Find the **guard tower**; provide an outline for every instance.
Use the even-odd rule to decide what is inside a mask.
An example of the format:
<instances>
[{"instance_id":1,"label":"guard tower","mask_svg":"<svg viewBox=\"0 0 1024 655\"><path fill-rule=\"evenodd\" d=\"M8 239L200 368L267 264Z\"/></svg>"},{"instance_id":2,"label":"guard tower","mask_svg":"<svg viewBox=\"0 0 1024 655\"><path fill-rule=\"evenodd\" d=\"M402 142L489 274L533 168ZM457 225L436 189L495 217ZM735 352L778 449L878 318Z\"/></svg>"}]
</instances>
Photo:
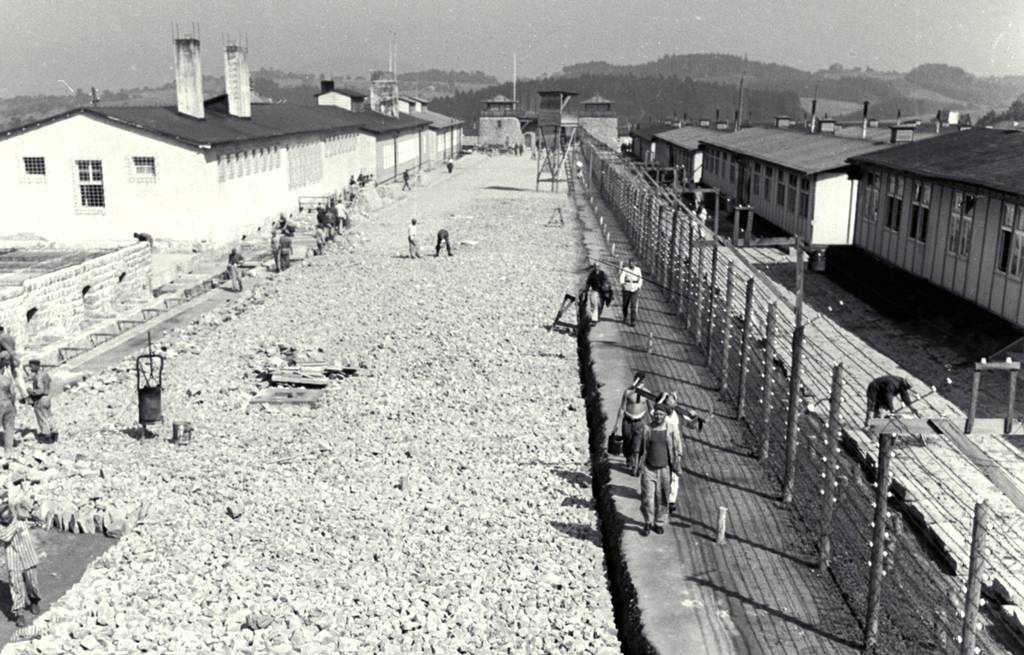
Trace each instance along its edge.
<instances>
[{"instance_id":1,"label":"guard tower","mask_svg":"<svg viewBox=\"0 0 1024 655\"><path fill-rule=\"evenodd\" d=\"M563 112L566 105L576 93L558 90L539 91L540 101L537 120L537 134L536 143L538 148L536 188L539 192L540 182L551 182L551 191L557 191L559 178L564 172L566 154L570 151L574 144L576 136L576 127L563 125Z\"/></svg>"},{"instance_id":2,"label":"guard tower","mask_svg":"<svg viewBox=\"0 0 1024 655\"><path fill-rule=\"evenodd\" d=\"M579 126L589 134L612 149L617 150L619 146L618 137L618 118L613 109L613 102L598 95L582 102L582 109L579 113Z\"/></svg>"},{"instance_id":3,"label":"guard tower","mask_svg":"<svg viewBox=\"0 0 1024 655\"><path fill-rule=\"evenodd\" d=\"M478 127L478 146L505 147L523 145L523 136L519 120L516 114L516 102L501 94L489 100L483 101L484 108L480 112Z\"/></svg>"}]
</instances>

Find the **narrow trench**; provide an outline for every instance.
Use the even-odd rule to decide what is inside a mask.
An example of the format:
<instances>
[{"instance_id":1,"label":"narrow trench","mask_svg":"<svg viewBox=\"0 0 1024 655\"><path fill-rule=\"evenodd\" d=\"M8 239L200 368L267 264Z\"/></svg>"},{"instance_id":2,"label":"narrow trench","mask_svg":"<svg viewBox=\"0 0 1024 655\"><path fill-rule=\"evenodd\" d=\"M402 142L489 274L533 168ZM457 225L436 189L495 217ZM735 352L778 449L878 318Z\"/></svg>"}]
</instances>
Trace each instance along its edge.
<instances>
[{"instance_id":1,"label":"narrow trench","mask_svg":"<svg viewBox=\"0 0 1024 655\"><path fill-rule=\"evenodd\" d=\"M625 655L655 655L656 651L643 634L640 614L636 601L637 593L631 579L621 546L623 523L616 509L608 483L610 479L610 464L604 446L607 419L601 408L601 396L594 373L589 340L589 327L581 307L577 302L577 349L580 378L580 391L585 403L591 466L592 490L602 541L607 579L621 652ZM584 227L577 208L575 217L582 253L576 265L582 269L587 248L583 240ZM581 275L576 283L583 283ZM575 203L576 199L570 196L570 200Z\"/></svg>"}]
</instances>

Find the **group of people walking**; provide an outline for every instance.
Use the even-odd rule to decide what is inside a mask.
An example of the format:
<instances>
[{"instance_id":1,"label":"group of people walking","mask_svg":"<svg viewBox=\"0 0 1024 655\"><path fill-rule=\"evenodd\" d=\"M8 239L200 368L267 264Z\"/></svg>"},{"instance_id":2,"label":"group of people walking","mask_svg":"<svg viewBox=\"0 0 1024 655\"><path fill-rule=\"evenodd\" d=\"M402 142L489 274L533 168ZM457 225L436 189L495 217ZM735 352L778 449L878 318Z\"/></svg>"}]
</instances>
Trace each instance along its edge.
<instances>
[{"instance_id":1,"label":"group of people walking","mask_svg":"<svg viewBox=\"0 0 1024 655\"><path fill-rule=\"evenodd\" d=\"M587 278L583 294L588 316L591 323L597 323L601 318L604 308L613 302L614 296L611 283L608 276L596 261L592 266ZM639 294L643 284L642 269L631 259L620 269L618 281L621 290L623 322L635 327L639 302Z\"/></svg>"},{"instance_id":2,"label":"group of people walking","mask_svg":"<svg viewBox=\"0 0 1024 655\"><path fill-rule=\"evenodd\" d=\"M647 389L645 373L637 372L630 386L623 391L618 413L608 438L609 452L623 455L633 475L640 477L641 507L644 523L641 535L646 537L652 530L657 534L662 534L670 513L675 512L683 468L683 429L703 431L704 417L685 411L675 392L654 393ZM619 427L619 435L614 434Z\"/></svg>"}]
</instances>

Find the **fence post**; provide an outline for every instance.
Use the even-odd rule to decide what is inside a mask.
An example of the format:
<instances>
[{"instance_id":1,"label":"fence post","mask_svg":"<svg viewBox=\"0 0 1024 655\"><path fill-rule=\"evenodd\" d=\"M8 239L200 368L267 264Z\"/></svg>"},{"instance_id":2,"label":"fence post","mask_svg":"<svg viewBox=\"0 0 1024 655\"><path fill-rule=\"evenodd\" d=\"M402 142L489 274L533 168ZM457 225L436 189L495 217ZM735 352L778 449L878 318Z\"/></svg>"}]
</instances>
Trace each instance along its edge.
<instances>
[{"instance_id":1,"label":"fence post","mask_svg":"<svg viewBox=\"0 0 1024 655\"><path fill-rule=\"evenodd\" d=\"M703 307L703 295L704 287L703 282L704 270L704 248L698 245L697 252L697 267L694 287L696 302L694 309L695 327L695 339L698 344L702 341Z\"/></svg>"},{"instance_id":2,"label":"fence post","mask_svg":"<svg viewBox=\"0 0 1024 655\"><path fill-rule=\"evenodd\" d=\"M744 314L741 338L741 349L739 383L737 397L737 419L745 419L746 379L749 366L749 346L753 305L754 278L749 278L746 285Z\"/></svg>"},{"instance_id":3,"label":"fence post","mask_svg":"<svg viewBox=\"0 0 1024 655\"><path fill-rule=\"evenodd\" d=\"M762 391L762 404L763 410L762 419L761 442L759 450L759 459L764 460L768 455L770 436L772 402L774 375L774 347L773 343L776 329L776 303L769 304L766 325L766 335L763 364L764 378L764 385Z\"/></svg>"},{"instance_id":4,"label":"fence post","mask_svg":"<svg viewBox=\"0 0 1024 655\"><path fill-rule=\"evenodd\" d=\"M1004 434L1012 434L1015 409L1015 399L1018 374L1019 370L1010 370L1008 407L1006 417L1004 421Z\"/></svg>"},{"instance_id":5,"label":"fence post","mask_svg":"<svg viewBox=\"0 0 1024 655\"><path fill-rule=\"evenodd\" d=\"M803 325L797 325L794 329L792 344L792 362L790 371L789 402L787 409L786 455L783 489L783 502L788 503L792 502L798 443L796 434L798 430L798 412L800 401L800 385L802 362L802 355L804 336L804 329Z\"/></svg>"},{"instance_id":6,"label":"fence post","mask_svg":"<svg viewBox=\"0 0 1024 655\"><path fill-rule=\"evenodd\" d=\"M823 571L831 565L831 532L836 500L836 480L835 471L837 463L839 428L843 388L843 367L841 363L835 365L833 370L828 422L825 443L823 497L823 514L819 545L819 557L818 568Z\"/></svg>"},{"instance_id":7,"label":"fence post","mask_svg":"<svg viewBox=\"0 0 1024 655\"><path fill-rule=\"evenodd\" d=\"M977 410L981 373L976 369L973 374L972 389L970 407L964 430L965 435L972 432Z\"/></svg>"},{"instance_id":8,"label":"fence post","mask_svg":"<svg viewBox=\"0 0 1024 655\"><path fill-rule=\"evenodd\" d=\"M712 340L714 332L715 298L716 300L717 284L718 260L718 250L715 246L712 251L711 261L710 284L708 288L708 304L707 327L707 332L706 336L707 340L706 351L709 358L709 365L712 349Z\"/></svg>"},{"instance_id":9,"label":"fence post","mask_svg":"<svg viewBox=\"0 0 1024 655\"><path fill-rule=\"evenodd\" d=\"M678 244L678 214L679 212L678 207L673 209L671 220L669 263L669 287L674 306L677 314L680 306L679 287Z\"/></svg>"},{"instance_id":10,"label":"fence post","mask_svg":"<svg viewBox=\"0 0 1024 655\"><path fill-rule=\"evenodd\" d=\"M724 319L723 330L723 344L721 366L721 378L720 393L724 393L728 390L729 370L729 358L732 333L732 322L731 308L734 285L734 266L732 261L729 261L727 269L727 280L725 297L722 314Z\"/></svg>"},{"instance_id":11,"label":"fence post","mask_svg":"<svg viewBox=\"0 0 1024 655\"><path fill-rule=\"evenodd\" d=\"M990 509L987 501L975 505L967 586L964 607L964 613L961 636L961 655L974 655L976 639L976 625L979 608L981 585L985 570L985 559L986 541Z\"/></svg>"},{"instance_id":12,"label":"fence post","mask_svg":"<svg viewBox=\"0 0 1024 655\"><path fill-rule=\"evenodd\" d=\"M884 570L885 538L888 492L891 479L891 459L894 437L892 433L881 433L879 437L879 448L877 460L875 506L871 547L870 573L864 634L864 650L870 653L877 647L878 624L880 605L881 584Z\"/></svg>"}]
</instances>

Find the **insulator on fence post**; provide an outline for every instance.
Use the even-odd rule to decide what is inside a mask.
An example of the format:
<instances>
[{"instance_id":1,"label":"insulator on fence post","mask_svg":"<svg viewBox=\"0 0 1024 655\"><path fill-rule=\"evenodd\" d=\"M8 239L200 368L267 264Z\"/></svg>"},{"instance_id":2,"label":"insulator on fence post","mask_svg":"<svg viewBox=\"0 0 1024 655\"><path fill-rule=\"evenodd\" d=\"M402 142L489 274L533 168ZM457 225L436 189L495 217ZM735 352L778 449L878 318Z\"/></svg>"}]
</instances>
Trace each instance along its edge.
<instances>
[{"instance_id":1,"label":"insulator on fence post","mask_svg":"<svg viewBox=\"0 0 1024 655\"><path fill-rule=\"evenodd\" d=\"M721 505L718 509L717 529L716 544L726 544L726 536L728 516L728 508Z\"/></svg>"},{"instance_id":2,"label":"insulator on fence post","mask_svg":"<svg viewBox=\"0 0 1024 655\"><path fill-rule=\"evenodd\" d=\"M653 332L650 332L648 337L647 348L647 353L650 354L653 352L654 342L654 337Z\"/></svg>"},{"instance_id":3,"label":"insulator on fence post","mask_svg":"<svg viewBox=\"0 0 1024 655\"><path fill-rule=\"evenodd\" d=\"M615 254L616 244L612 242L610 250L610 253L613 257Z\"/></svg>"}]
</instances>

